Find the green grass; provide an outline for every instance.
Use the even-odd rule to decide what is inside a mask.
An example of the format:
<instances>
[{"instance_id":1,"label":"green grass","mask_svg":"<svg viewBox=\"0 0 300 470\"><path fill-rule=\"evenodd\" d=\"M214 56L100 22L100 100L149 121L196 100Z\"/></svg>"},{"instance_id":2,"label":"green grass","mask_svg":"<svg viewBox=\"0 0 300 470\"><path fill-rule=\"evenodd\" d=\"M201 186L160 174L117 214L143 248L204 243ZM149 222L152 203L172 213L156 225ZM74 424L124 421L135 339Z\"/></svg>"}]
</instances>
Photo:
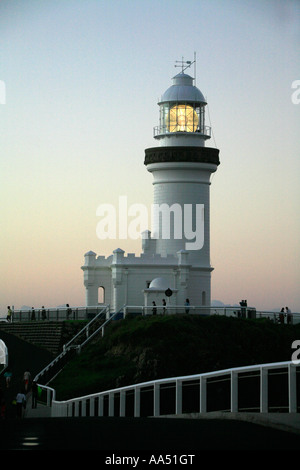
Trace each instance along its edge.
<instances>
[{"instance_id":1,"label":"green grass","mask_svg":"<svg viewBox=\"0 0 300 470\"><path fill-rule=\"evenodd\" d=\"M291 345L294 340L300 338L300 325L277 325L267 320L248 320L218 316L204 317L193 315L168 315L164 316L135 317L114 321L106 328L104 337L89 345L70 363L64 369L50 385L57 390L57 398L61 400L159 378L193 374L234 367L255 364L290 360L292 352Z\"/></svg>"}]
</instances>

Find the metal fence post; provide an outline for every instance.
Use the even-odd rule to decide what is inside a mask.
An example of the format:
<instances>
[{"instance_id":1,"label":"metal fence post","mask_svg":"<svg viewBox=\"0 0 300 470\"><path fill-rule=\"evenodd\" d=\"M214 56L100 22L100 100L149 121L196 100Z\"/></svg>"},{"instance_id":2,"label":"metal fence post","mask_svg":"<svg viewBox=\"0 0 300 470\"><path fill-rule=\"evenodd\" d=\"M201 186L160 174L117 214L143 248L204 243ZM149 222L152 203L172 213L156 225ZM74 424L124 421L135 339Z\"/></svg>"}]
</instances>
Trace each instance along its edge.
<instances>
[{"instance_id":1,"label":"metal fence post","mask_svg":"<svg viewBox=\"0 0 300 470\"><path fill-rule=\"evenodd\" d=\"M231 412L237 412L238 410L238 373L235 371L231 371Z\"/></svg>"},{"instance_id":2,"label":"metal fence post","mask_svg":"<svg viewBox=\"0 0 300 470\"><path fill-rule=\"evenodd\" d=\"M289 403L289 412L292 413L296 413L297 411L297 393L296 372L296 366L293 364L289 364L288 367L288 383Z\"/></svg>"},{"instance_id":3,"label":"metal fence post","mask_svg":"<svg viewBox=\"0 0 300 470\"><path fill-rule=\"evenodd\" d=\"M88 399L85 399L83 400L82 401L81 416L84 417L86 416L87 400Z\"/></svg>"},{"instance_id":4,"label":"metal fence post","mask_svg":"<svg viewBox=\"0 0 300 470\"><path fill-rule=\"evenodd\" d=\"M268 411L268 369L261 367L260 370L260 412L263 413L267 413Z\"/></svg>"},{"instance_id":5,"label":"metal fence post","mask_svg":"<svg viewBox=\"0 0 300 470\"><path fill-rule=\"evenodd\" d=\"M123 389L121 392L120 390L120 417L125 417L126 413L126 393Z\"/></svg>"},{"instance_id":6,"label":"metal fence post","mask_svg":"<svg viewBox=\"0 0 300 470\"><path fill-rule=\"evenodd\" d=\"M207 380L206 377L202 376L200 378L200 413L205 413L207 409L206 391L206 384Z\"/></svg>"},{"instance_id":7,"label":"metal fence post","mask_svg":"<svg viewBox=\"0 0 300 470\"><path fill-rule=\"evenodd\" d=\"M135 387L134 389L135 393L134 400L134 417L140 417L140 389L139 387Z\"/></svg>"},{"instance_id":8,"label":"metal fence post","mask_svg":"<svg viewBox=\"0 0 300 470\"><path fill-rule=\"evenodd\" d=\"M101 395L99 396L98 405L98 416L101 417L103 416L103 395Z\"/></svg>"},{"instance_id":9,"label":"metal fence post","mask_svg":"<svg viewBox=\"0 0 300 470\"><path fill-rule=\"evenodd\" d=\"M94 397L90 399L90 416L94 416L95 414L95 399Z\"/></svg>"},{"instance_id":10,"label":"metal fence post","mask_svg":"<svg viewBox=\"0 0 300 470\"><path fill-rule=\"evenodd\" d=\"M153 415L156 417L160 415L160 387L159 383L155 382L154 385L154 391L153 389L154 397L154 406Z\"/></svg>"},{"instance_id":11,"label":"metal fence post","mask_svg":"<svg viewBox=\"0 0 300 470\"><path fill-rule=\"evenodd\" d=\"M114 415L114 393L112 392L110 392L108 396L109 396L109 417L113 417Z\"/></svg>"},{"instance_id":12,"label":"metal fence post","mask_svg":"<svg viewBox=\"0 0 300 470\"><path fill-rule=\"evenodd\" d=\"M47 406L51 406L51 401L52 391L49 389L47 389Z\"/></svg>"},{"instance_id":13,"label":"metal fence post","mask_svg":"<svg viewBox=\"0 0 300 470\"><path fill-rule=\"evenodd\" d=\"M176 383L176 400L175 411L176 415L182 414L182 382L181 380L177 380Z\"/></svg>"}]
</instances>

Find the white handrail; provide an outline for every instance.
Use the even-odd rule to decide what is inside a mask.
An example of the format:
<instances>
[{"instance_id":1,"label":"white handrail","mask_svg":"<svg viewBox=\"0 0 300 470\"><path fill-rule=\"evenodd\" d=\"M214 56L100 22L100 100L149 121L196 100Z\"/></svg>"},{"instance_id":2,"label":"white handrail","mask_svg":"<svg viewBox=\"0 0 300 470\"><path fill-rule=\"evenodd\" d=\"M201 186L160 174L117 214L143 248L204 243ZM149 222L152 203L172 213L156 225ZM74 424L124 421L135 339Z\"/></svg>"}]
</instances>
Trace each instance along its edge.
<instances>
[{"instance_id":1,"label":"white handrail","mask_svg":"<svg viewBox=\"0 0 300 470\"><path fill-rule=\"evenodd\" d=\"M89 326L102 315L107 313L107 309L109 312L109 305L106 305L95 317L70 340L67 344L63 346L63 351L52 361L41 371L36 375L34 380L37 381L42 375L53 367L62 358L66 355L67 351L71 349L71 345L75 339L81 335L85 330L88 331ZM99 328L98 330L88 337L82 344L76 347L80 350L83 345L93 337L95 333L99 331ZM101 325L100 329L103 326Z\"/></svg>"},{"instance_id":2,"label":"white handrail","mask_svg":"<svg viewBox=\"0 0 300 470\"><path fill-rule=\"evenodd\" d=\"M123 307L118 311L116 312L108 319L91 335L80 345L80 349L81 348L89 341L101 330L102 330L102 338L104 334L104 329L106 325L114 319L123 309Z\"/></svg>"},{"instance_id":3,"label":"white handrail","mask_svg":"<svg viewBox=\"0 0 300 470\"><path fill-rule=\"evenodd\" d=\"M134 417L140 417L140 393L141 389L152 386L154 395L153 416L160 416L160 386L167 383L175 383L176 393L175 414L182 414L182 386L183 382L198 380L200 385L200 397L199 412L207 412L207 390L206 385L209 378L229 375L230 379L231 396L230 403L230 411L238 411L238 374L246 372L259 371L261 387L260 394L260 412L268 412L268 382L266 379L268 371L272 369L280 369L287 368L288 376L288 406L289 412L297 412L297 390L296 371L297 365L290 361L281 362L255 365L227 369L205 373L161 379L113 389L60 402L55 400L52 401L52 416L79 416L79 409L81 405L81 416L86 416L86 404L89 399L93 416L95 411L95 400L98 399L98 416L103 416L103 400L106 395L109 401L109 407L108 416L114 416L114 397L116 394L120 395L120 403L119 416L125 416L126 404L126 391L134 391ZM73 405L75 410L71 412Z\"/></svg>"},{"instance_id":4,"label":"white handrail","mask_svg":"<svg viewBox=\"0 0 300 470\"><path fill-rule=\"evenodd\" d=\"M92 320L75 335L65 346L64 344L64 349L65 349L71 345L71 343L85 331L88 331L91 325L103 315L103 313L107 314L108 311L109 313L110 306L108 305L106 305Z\"/></svg>"}]
</instances>

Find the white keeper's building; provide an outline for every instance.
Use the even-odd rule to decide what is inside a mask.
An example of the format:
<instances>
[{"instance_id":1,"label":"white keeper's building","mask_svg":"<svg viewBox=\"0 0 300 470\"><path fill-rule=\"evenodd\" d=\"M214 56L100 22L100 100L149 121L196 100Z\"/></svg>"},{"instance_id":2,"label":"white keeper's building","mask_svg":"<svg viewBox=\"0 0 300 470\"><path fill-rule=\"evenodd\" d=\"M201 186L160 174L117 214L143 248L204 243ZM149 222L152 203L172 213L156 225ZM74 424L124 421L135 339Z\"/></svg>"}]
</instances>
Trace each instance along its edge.
<instances>
[{"instance_id":1,"label":"white keeper's building","mask_svg":"<svg viewBox=\"0 0 300 470\"><path fill-rule=\"evenodd\" d=\"M146 149L144 163L147 169L153 176L153 204L158 210L152 228L152 233L148 231L142 233L142 252L140 256L130 253L126 254L122 249L116 248L111 256L105 257L90 251L85 254L85 262L82 267L86 292L86 306L98 306L99 290L104 294L103 303L110 304L112 312L119 310L124 304L151 306L153 301L160 307L164 298L170 305L183 306L187 297L192 305L210 306L211 298L211 273L213 269L210 263L210 176L216 171L219 164L219 149L204 146L210 135L211 128L205 125L205 110L206 102L202 93L194 84L194 78L184 72L183 67L181 72L173 77L173 83L163 94L159 103L159 125L154 128L154 137L158 146ZM168 288L173 292L168 298L165 293Z\"/></svg>"}]
</instances>

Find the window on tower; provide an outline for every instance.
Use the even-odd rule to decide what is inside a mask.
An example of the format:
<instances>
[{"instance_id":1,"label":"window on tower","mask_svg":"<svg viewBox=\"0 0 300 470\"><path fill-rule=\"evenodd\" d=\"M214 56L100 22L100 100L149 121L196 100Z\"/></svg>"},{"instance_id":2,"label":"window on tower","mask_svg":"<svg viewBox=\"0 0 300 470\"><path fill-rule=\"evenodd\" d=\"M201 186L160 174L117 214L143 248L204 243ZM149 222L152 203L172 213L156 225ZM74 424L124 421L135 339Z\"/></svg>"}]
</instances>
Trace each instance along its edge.
<instances>
[{"instance_id":1,"label":"window on tower","mask_svg":"<svg viewBox=\"0 0 300 470\"><path fill-rule=\"evenodd\" d=\"M181 104L172 107L167 118L167 127L170 132L196 132L199 124L199 119L197 114L193 107L185 104Z\"/></svg>"},{"instance_id":2,"label":"window on tower","mask_svg":"<svg viewBox=\"0 0 300 470\"><path fill-rule=\"evenodd\" d=\"M197 103L182 103L167 102L160 104L160 115L159 126L154 127L154 136L164 135L165 134L182 132L202 134L210 136L210 128L205 125L205 110L204 105Z\"/></svg>"}]
</instances>

